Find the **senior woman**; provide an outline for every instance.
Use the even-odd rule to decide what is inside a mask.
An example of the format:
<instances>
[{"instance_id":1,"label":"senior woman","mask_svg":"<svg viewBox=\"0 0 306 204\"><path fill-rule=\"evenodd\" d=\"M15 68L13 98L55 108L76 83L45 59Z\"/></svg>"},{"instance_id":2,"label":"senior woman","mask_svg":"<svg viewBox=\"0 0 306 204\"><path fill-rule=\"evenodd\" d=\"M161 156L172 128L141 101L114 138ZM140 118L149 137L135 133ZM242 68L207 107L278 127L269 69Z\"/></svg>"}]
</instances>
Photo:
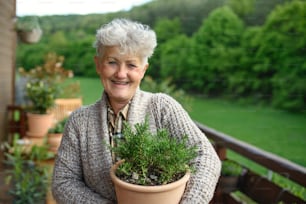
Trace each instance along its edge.
<instances>
[{"instance_id":1,"label":"senior woman","mask_svg":"<svg viewBox=\"0 0 306 204\"><path fill-rule=\"evenodd\" d=\"M148 115L151 132L161 128L166 128L174 136L188 135L188 143L198 147L198 155L195 160L196 172L192 175L182 198L181 203L193 204L198 203L209 203L213 195L220 172L220 161L211 144L205 136L197 127L179 103L169 96L161 93L152 93L141 91L139 86L148 66L148 58L152 55L157 43L155 32L145 25L125 19L116 19L101 27L97 32L95 46L98 54L94 57L96 71L100 77L104 89L101 99L93 104L79 109L72 113L66 125L62 141L58 153L55 164L52 185L52 189L55 200L59 203L91 203L116 203L115 191L109 173L113 161L111 151L104 143L111 144L114 136L122 132L122 122L126 121L132 125L143 122Z\"/></svg>"}]
</instances>

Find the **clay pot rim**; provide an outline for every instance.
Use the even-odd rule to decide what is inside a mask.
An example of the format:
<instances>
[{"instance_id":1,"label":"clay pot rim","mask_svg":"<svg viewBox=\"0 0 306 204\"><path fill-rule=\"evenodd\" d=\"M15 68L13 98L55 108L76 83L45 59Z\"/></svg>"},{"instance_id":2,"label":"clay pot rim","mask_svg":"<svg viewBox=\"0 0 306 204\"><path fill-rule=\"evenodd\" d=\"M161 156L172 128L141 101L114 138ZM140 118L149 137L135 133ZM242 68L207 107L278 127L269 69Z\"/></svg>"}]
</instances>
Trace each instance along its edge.
<instances>
[{"instance_id":1,"label":"clay pot rim","mask_svg":"<svg viewBox=\"0 0 306 204\"><path fill-rule=\"evenodd\" d=\"M191 174L190 171L187 171L185 175L180 179L174 182L168 184L155 186L146 186L134 184L129 183L121 180L115 175L115 171L118 167L120 164L124 162L124 160L121 160L112 166L110 173L111 178L114 183L115 184L122 187L127 188L132 191L143 192L160 192L169 191L173 189L178 188L180 187L182 183L186 183L189 179Z\"/></svg>"}]
</instances>

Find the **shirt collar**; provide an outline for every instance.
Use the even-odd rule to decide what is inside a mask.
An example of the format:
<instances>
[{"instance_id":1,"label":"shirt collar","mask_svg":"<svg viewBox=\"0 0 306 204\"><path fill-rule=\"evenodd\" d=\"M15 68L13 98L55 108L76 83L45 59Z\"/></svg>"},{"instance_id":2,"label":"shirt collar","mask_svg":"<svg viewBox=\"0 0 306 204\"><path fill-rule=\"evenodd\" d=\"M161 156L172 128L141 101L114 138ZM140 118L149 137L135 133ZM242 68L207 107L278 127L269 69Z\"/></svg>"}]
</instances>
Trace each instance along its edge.
<instances>
[{"instance_id":1,"label":"shirt collar","mask_svg":"<svg viewBox=\"0 0 306 204\"><path fill-rule=\"evenodd\" d=\"M131 102L130 100L118 113L116 116L116 117L120 115L122 116L125 121L127 119L128 109L129 111L129 106ZM107 101L107 109L112 115L116 115L115 114L110 104L109 99Z\"/></svg>"}]
</instances>

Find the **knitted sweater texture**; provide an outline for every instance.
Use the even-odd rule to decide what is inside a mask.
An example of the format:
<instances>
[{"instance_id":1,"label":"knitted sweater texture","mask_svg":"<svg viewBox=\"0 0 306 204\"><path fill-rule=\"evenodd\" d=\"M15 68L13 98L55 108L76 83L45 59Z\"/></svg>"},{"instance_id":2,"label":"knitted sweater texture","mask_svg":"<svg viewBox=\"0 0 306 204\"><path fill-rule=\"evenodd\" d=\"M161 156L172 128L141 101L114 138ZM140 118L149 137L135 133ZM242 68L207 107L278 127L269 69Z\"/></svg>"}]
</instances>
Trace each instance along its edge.
<instances>
[{"instance_id":1,"label":"knitted sweater texture","mask_svg":"<svg viewBox=\"0 0 306 204\"><path fill-rule=\"evenodd\" d=\"M107 98L104 92L101 99L94 104L80 108L72 113L66 125L61 144L56 158L52 182L52 189L53 195L58 204L67 204L71 203L84 204L101 204L116 203L115 191L111 180L109 174L112 163L111 153L107 145L109 142L109 136L107 122ZM213 195L219 176L221 167L220 161L211 144L206 137L198 128L181 105L168 95L159 93L155 94L137 90L130 104L127 121L133 125L144 121L146 116L149 115L150 130L155 132L160 128L166 128L172 136L180 138L184 135L188 135L188 144L198 146L198 155L195 161L196 172L191 177L188 183L180 204L202 204L209 203Z\"/></svg>"}]
</instances>

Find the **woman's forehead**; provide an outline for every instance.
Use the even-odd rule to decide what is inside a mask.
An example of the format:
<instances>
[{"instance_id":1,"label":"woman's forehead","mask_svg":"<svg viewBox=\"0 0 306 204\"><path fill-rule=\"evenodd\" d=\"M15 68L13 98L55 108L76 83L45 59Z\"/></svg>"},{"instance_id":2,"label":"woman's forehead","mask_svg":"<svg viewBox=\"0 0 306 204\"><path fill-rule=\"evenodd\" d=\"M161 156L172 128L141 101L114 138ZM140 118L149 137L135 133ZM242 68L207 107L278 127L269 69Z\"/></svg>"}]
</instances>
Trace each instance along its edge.
<instances>
[{"instance_id":1,"label":"woman's forehead","mask_svg":"<svg viewBox=\"0 0 306 204\"><path fill-rule=\"evenodd\" d=\"M132 60L138 60L141 58L134 53L125 53L121 51L123 50L119 49L121 48L117 46L113 46L111 47L105 47L105 49L103 53L103 56L108 58L112 57L111 58L119 59Z\"/></svg>"}]
</instances>

